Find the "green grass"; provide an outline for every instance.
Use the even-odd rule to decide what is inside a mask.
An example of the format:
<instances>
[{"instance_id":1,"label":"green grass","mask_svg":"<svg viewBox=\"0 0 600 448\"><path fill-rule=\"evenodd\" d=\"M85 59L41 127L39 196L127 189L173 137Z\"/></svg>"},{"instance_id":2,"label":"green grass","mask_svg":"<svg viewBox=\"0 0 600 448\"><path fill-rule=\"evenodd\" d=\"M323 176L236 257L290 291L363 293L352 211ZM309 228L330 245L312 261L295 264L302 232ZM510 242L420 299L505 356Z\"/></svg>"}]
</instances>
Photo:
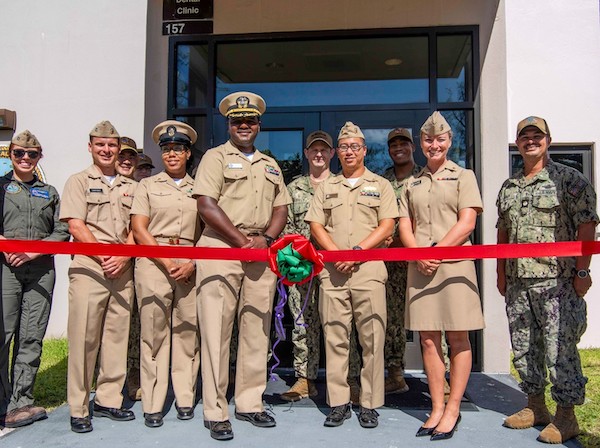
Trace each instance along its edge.
<instances>
[{"instance_id":1,"label":"green grass","mask_svg":"<svg viewBox=\"0 0 600 448\"><path fill-rule=\"evenodd\" d=\"M581 431L581 433L578 439L583 446L587 448L600 448L600 349L584 349L579 351L584 375L588 378L588 382L586 386L586 397L585 404L581 406L576 406L575 410ZM551 412L554 414L556 406L551 397L550 390L550 386L546 390L546 401ZM519 376L511 364L511 374L519 381Z\"/></svg>"},{"instance_id":2,"label":"green grass","mask_svg":"<svg viewBox=\"0 0 600 448\"><path fill-rule=\"evenodd\" d=\"M43 349L41 363L34 389L34 395L36 404L44 407L48 410L52 410L66 402L67 366L68 344L66 339L45 339L43 345Z\"/></svg>"}]
</instances>

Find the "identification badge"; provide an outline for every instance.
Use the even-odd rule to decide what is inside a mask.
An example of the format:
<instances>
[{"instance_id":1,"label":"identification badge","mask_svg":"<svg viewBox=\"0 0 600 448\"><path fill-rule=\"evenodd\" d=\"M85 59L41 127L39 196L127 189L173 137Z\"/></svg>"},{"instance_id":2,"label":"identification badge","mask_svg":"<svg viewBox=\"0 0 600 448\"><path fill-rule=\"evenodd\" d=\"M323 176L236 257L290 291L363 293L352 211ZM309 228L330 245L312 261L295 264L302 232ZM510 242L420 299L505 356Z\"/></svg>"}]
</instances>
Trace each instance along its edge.
<instances>
[{"instance_id":1,"label":"identification badge","mask_svg":"<svg viewBox=\"0 0 600 448\"><path fill-rule=\"evenodd\" d=\"M326 194L325 199L337 198L338 197L338 193L329 193L331 194Z\"/></svg>"},{"instance_id":2,"label":"identification badge","mask_svg":"<svg viewBox=\"0 0 600 448\"><path fill-rule=\"evenodd\" d=\"M435 180L442 181L453 181L458 180L458 177L440 177Z\"/></svg>"},{"instance_id":3,"label":"identification badge","mask_svg":"<svg viewBox=\"0 0 600 448\"><path fill-rule=\"evenodd\" d=\"M418 185L421 184L422 180L417 180L413 182L410 185L410 187L413 187Z\"/></svg>"},{"instance_id":4,"label":"identification badge","mask_svg":"<svg viewBox=\"0 0 600 448\"><path fill-rule=\"evenodd\" d=\"M90 188L89 191L91 193L103 193L103 189L101 188Z\"/></svg>"},{"instance_id":5,"label":"identification badge","mask_svg":"<svg viewBox=\"0 0 600 448\"><path fill-rule=\"evenodd\" d=\"M50 199L50 195L49 191L44 190L37 188L32 188L30 191L32 196L41 198L46 199Z\"/></svg>"},{"instance_id":6,"label":"identification badge","mask_svg":"<svg viewBox=\"0 0 600 448\"><path fill-rule=\"evenodd\" d=\"M243 165L240 163L228 163L227 168L230 169L243 169Z\"/></svg>"}]
</instances>

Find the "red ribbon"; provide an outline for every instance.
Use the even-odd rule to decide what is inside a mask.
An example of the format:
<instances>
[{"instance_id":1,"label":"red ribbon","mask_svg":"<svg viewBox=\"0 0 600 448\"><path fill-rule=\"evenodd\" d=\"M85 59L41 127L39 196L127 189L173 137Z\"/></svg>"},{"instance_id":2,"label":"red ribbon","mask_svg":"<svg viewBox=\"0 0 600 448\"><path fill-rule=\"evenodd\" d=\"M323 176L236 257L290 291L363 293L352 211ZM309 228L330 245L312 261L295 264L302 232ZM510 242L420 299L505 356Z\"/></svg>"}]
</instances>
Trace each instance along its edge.
<instances>
[{"instance_id":1,"label":"red ribbon","mask_svg":"<svg viewBox=\"0 0 600 448\"><path fill-rule=\"evenodd\" d=\"M378 260L391 261L429 259L493 259L543 257L555 256L560 257L588 256L600 253L600 242L592 241L576 241L572 242L480 245L453 247L398 248L363 250L318 251L324 262L349 261L369 261ZM133 257L211 259L254 261L268 262L268 249L215 248L182 246L159 246L42 241L38 240L0 240L0 252L30 252L48 254L123 256Z\"/></svg>"},{"instance_id":2,"label":"red ribbon","mask_svg":"<svg viewBox=\"0 0 600 448\"><path fill-rule=\"evenodd\" d=\"M277 265L277 252L287 246L291 243L293 248L305 259L313 263L311 274L303 280L297 283L302 284L309 282L315 276L319 274L324 267L323 258L318 252L308 239L301 235L297 234L288 234L280 238L272 244L268 250L268 260L270 268L278 277L282 277ZM287 286L294 284L285 277L282 282Z\"/></svg>"}]
</instances>

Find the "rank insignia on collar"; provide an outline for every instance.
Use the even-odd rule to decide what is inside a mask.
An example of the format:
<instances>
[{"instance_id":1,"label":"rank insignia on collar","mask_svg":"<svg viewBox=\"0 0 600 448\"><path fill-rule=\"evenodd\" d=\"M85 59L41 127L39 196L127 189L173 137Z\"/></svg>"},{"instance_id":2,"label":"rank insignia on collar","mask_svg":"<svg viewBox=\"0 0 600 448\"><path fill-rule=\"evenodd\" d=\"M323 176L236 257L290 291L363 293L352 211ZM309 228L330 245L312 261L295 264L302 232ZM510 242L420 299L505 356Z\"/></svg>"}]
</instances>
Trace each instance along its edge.
<instances>
[{"instance_id":1,"label":"rank insignia on collar","mask_svg":"<svg viewBox=\"0 0 600 448\"><path fill-rule=\"evenodd\" d=\"M270 174L272 174L278 176L280 175L280 171L279 171L274 167L270 165L266 165L265 167L265 171Z\"/></svg>"}]
</instances>

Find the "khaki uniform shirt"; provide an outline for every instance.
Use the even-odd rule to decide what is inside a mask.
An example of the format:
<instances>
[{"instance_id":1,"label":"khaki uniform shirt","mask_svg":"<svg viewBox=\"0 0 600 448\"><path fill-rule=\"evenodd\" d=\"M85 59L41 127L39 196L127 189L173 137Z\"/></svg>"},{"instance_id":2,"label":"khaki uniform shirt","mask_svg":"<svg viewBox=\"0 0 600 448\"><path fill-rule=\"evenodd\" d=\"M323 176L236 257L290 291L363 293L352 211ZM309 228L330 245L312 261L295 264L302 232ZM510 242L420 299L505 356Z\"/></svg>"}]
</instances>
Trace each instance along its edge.
<instances>
[{"instance_id":1,"label":"khaki uniform shirt","mask_svg":"<svg viewBox=\"0 0 600 448\"><path fill-rule=\"evenodd\" d=\"M497 199L498 215L497 228L507 232L509 243L521 243L575 241L577 237L577 229L580 224L600 221L596 211L596 194L592 186L580 172L574 169L550 160L545 168L531 179L526 179L522 171L504 182ZM530 278L551 278L572 276L575 268L575 257L543 257L533 258L507 259L506 272L507 277Z\"/></svg>"},{"instance_id":2,"label":"khaki uniform shirt","mask_svg":"<svg viewBox=\"0 0 600 448\"><path fill-rule=\"evenodd\" d=\"M304 219L308 222L316 222L324 226L336 245L341 250L347 250L357 245L378 227L380 221L387 218L394 219L398 217L398 207L393 189L389 181L365 169L364 173L353 188L348 182L344 176L340 175L331 177L320 184L316 191L309 210Z\"/></svg>"},{"instance_id":3,"label":"khaki uniform shirt","mask_svg":"<svg viewBox=\"0 0 600 448\"><path fill-rule=\"evenodd\" d=\"M111 185L107 182L104 176L96 166L92 165L85 170L70 177L65 185L61 202L60 219L64 221L74 218L83 220L99 243L125 243L129 232L129 217L137 182L118 174Z\"/></svg>"},{"instance_id":4,"label":"khaki uniform shirt","mask_svg":"<svg viewBox=\"0 0 600 448\"><path fill-rule=\"evenodd\" d=\"M142 215L150 218L148 232L160 243L162 238L178 242L174 244L195 243L200 237L200 219L198 214L196 201L192 196L192 191L194 180L187 174L178 186L168 174L163 172L141 180L137 189L131 212L132 215Z\"/></svg>"},{"instance_id":5,"label":"khaki uniform shirt","mask_svg":"<svg viewBox=\"0 0 600 448\"><path fill-rule=\"evenodd\" d=\"M416 242L419 247L427 247L441 240L458 221L458 211L465 208L476 208L480 214L483 208L481 197L474 172L463 168L448 159L436 173L432 174L426 166L416 175L410 176L405 182L405 189L401 193L399 209L400 217L409 217L412 221ZM471 245L470 239L462 245Z\"/></svg>"},{"instance_id":6,"label":"khaki uniform shirt","mask_svg":"<svg viewBox=\"0 0 600 448\"><path fill-rule=\"evenodd\" d=\"M289 193L292 199L292 203L288 207L288 217L286 226L282 234L299 234L308 239L311 237L309 224L305 220L305 216L308 211L315 192L310 181L310 175L295 178L287 187ZM334 175L332 173L330 177Z\"/></svg>"},{"instance_id":7,"label":"khaki uniform shirt","mask_svg":"<svg viewBox=\"0 0 600 448\"><path fill-rule=\"evenodd\" d=\"M193 196L208 196L216 200L218 205L229 218L235 227L241 230L252 231L264 231L268 226L271 220L273 208L277 206L287 205L292 202L284 183L282 172L276 161L256 150L251 161L229 141L224 144L208 150L203 157L198 169L193 189Z\"/></svg>"}]
</instances>

